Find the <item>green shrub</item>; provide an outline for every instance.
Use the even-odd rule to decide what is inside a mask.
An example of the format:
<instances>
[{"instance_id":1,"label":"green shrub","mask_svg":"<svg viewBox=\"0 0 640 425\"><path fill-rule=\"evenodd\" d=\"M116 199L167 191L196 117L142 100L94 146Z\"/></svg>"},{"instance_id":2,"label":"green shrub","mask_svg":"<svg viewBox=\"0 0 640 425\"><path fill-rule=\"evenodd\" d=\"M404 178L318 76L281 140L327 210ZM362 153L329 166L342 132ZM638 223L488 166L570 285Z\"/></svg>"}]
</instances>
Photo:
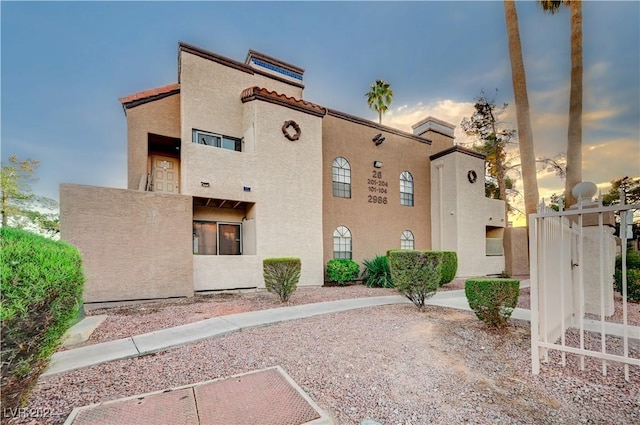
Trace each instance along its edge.
<instances>
[{"instance_id":1,"label":"green shrub","mask_svg":"<svg viewBox=\"0 0 640 425\"><path fill-rule=\"evenodd\" d=\"M627 269L640 269L640 251L634 250L627 250L626 263ZM620 270L622 266L622 258L619 254L616 258L615 266L616 270Z\"/></svg>"},{"instance_id":2,"label":"green shrub","mask_svg":"<svg viewBox=\"0 0 640 425\"><path fill-rule=\"evenodd\" d=\"M468 279L465 283L465 294L471 308L479 319L491 327L500 327L505 325L517 304L520 292L518 280L512 279L488 278L486 279Z\"/></svg>"},{"instance_id":3,"label":"green shrub","mask_svg":"<svg viewBox=\"0 0 640 425\"><path fill-rule=\"evenodd\" d=\"M332 259L327 264L327 277L328 281L337 283L343 286L345 282L355 280L357 279L360 271L359 266L355 261L348 259Z\"/></svg>"},{"instance_id":4,"label":"green shrub","mask_svg":"<svg viewBox=\"0 0 640 425\"><path fill-rule=\"evenodd\" d=\"M457 271L458 263L457 256L456 252L452 251L442 251L442 261L441 270L442 278L441 276L440 286L444 285L451 282L455 277Z\"/></svg>"},{"instance_id":5,"label":"green shrub","mask_svg":"<svg viewBox=\"0 0 640 425\"><path fill-rule=\"evenodd\" d=\"M365 268L361 276L365 285L369 287L377 287L390 288L394 287L387 257L385 256L377 256L371 260L365 260L363 264Z\"/></svg>"},{"instance_id":6,"label":"green shrub","mask_svg":"<svg viewBox=\"0 0 640 425\"><path fill-rule=\"evenodd\" d=\"M18 229L0 228L0 246L3 254L0 259L1 287L0 315L2 339L1 365L2 373L1 401L4 408L17 408L26 399L32 386L47 365L51 355L59 345L64 334L78 314L84 280L80 255L75 248L63 242L55 241Z\"/></svg>"},{"instance_id":7,"label":"green shrub","mask_svg":"<svg viewBox=\"0 0 640 425\"><path fill-rule=\"evenodd\" d=\"M395 250L390 250L387 254L392 277L397 289L417 306L422 311L426 300L434 294L439 286L441 278L441 260L442 256L441 252L437 251Z\"/></svg>"},{"instance_id":8,"label":"green shrub","mask_svg":"<svg viewBox=\"0 0 640 425\"><path fill-rule=\"evenodd\" d=\"M287 302L294 291L296 290L300 275L301 269L301 260L298 258L268 258L263 260L263 273L266 289L270 292L277 294L282 302Z\"/></svg>"},{"instance_id":9,"label":"green shrub","mask_svg":"<svg viewBox=\"0 0 640 425\"><path fill-rule=\"evenodd\" d=\"M640 302L640 251L629 250L626 257L627 273L627 294L628 300ZM622 294L622 257L617 255L615 265L614 283L616 291Z\"/></svg>"}]
</instances>

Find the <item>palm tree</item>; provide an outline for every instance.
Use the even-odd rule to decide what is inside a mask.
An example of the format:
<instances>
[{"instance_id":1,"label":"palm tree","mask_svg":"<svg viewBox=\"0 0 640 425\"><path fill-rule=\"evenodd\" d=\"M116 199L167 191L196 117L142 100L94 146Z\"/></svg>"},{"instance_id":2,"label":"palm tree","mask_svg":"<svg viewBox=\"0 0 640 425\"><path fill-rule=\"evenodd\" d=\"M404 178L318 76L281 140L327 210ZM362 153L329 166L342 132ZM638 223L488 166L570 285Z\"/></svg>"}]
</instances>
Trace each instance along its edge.
<instances>
[{"instance_id":1,"label":"palm tree","mask_svg":"<svg viewBox=\"0 0 640 425\"><path fill-rule=\"evenodd\" d=\"M546 13L555 14L563 4L570 8L571 22L571 76L567 149L567 162L565 186L565 206L567 207L578 202L571 192L573 187L582 181L582 82L583 76L582 53L582 2L578 0L567 0L559 1L539 0L538 2Z\"/></svg>"},{"instance_id":2,"label":"palm tree","mask_svg":"<svg viewBox=\"0 0 640 425\"><path fill-rule=\"evenodd\" d=\"M388 83L383 80L376 80L376 82L371 85L370 91L366 94L369 107L377 111L379 118L379 125L382 121L382 114L388 110L388 108L392 101L393 93Z\"/></svg>"},{"instance_id":3,"label":"palm tree","mask_svg":"<svg viewBox=\"0 0 640 425\"><path fill-rule=\"evenodd\" d=\"M519 138L519 150L521 161L527 227L529 223L529 215L537 212L538 196L538 190L534 149L527 89L526 84L526 78L522 54L517 14L515 2L511 0L504 0L504 4L511 66L512 70L512 81L516 107L517 127Z\"/></svg>"}]
</instances>

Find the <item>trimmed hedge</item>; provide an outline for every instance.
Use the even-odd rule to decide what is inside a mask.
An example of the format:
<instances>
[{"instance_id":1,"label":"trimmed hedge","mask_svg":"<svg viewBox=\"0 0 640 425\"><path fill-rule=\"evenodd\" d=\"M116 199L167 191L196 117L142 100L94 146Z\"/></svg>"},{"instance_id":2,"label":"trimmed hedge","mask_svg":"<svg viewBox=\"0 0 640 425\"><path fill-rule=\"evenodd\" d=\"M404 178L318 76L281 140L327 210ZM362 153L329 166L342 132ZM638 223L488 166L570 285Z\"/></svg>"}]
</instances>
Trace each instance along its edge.
<instances>
[{"instance_id":1,"label":"trimmed hedge","mask_svg":"<svg viewBox=\"0 0 640 425\"><path fill-rule=\"evenodd\" d=\"M0 303L0 313L2 340L1 358L2 366L1 400L4 408L17 408L26 400L31 388L48 363L50 357L59 345L64 334L78 315L84 280L80 254L75 248L63 242L51 240L19 229L0 228L0 245L3 253L0 259L2 299Z\"/></svg>"},{"instance_id":2,"label":"trimmed hedge","mask_svg":"<svg viewBox=\"0 0 640 425\"><path fill-rule=\"evenodd\" d=\"M457 253L453 251L441 251L442 255L441 277L440 286L442 286L450 282L455 278L457 270L458 264Z\"/></svg>"},{"instance_id":3,"label":"trimmed hedge","mask_svg":"<svg viewBox=\"0 0 640 425\"><path fill-rule=\"evenodd\" d=\"M378 255L371 260L364 260L363 264L365 269L362 274L363 283L368 287L377 287L390 288L395 287L391 274L387 257Z\"/></svg>"},{"instance_id":4,"label":"trimmed hedge","mask_svg":"<svg viewBox=\"0 0 640 425\"><path fill-rule=\"evenodd\" d=\"M425 301L429 298L434 295L439 286L441 278L441 262L442 256L441 252L437 251L397 250L390 250L387 254L392 277L397 289L417 306L420 310L424 309Z\"/></svg>"},{"instance_id":5,"label":"trimmed hedge","mask_svg":"<svg viewBox=\"0 0 640 425\"><path fill-rule=\"evenodd\" d=\"M348 259L332 259L327 264L327 277L328 281L337 283L341 285L348 281L352 281L357 279L359 275L360 269L359 265L355 261Z\"/></svg>"},{"instance_id":6,"label":"trimmed hedge","mask_svg":"<svg viewBox=\"0 0 640 425\"><path fill-rule=\"evenodd\" d=\"M282 302L287 302L292 294L296 290L301 271L301 260L298 258L267 258L263 260L263 275L266 288L269 292L277 294Z\"/></svg>"},{"instance_id":7,"label":"trimmed hedge","mask_svg":"<svg viewBox=\"0 0 640 425\"><path fill-rule=\"evenodd\" d=\"M486 278L479 279L468 279L465 283L465 294L471 308L479 319L491 327L501 327L505 325L517 304L520 292L519 285L519 281L514 279Z\"/></svg>"},{"instance_id":8,"label":"trimmed hedge","mask_svg":"<svg viewBox=\"0 0 640 425\"><path fill-rule=\"evenodd\" d=\"M640 251L628 250L626 258L627 274L627 296L628 300L633 301L640 302ZM615 290L621 294L622 294L622 256L616 256L614 280Z\"/></svg>"}]
</instances>

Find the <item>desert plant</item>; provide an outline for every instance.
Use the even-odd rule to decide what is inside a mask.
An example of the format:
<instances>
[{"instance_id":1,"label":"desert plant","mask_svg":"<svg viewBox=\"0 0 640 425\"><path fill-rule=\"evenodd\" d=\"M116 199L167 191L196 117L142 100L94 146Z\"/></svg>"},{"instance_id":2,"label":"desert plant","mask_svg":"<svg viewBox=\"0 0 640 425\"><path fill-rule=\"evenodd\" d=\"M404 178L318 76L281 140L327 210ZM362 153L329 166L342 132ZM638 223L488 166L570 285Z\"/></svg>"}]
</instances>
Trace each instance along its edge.
<instances>
[{"instance_id":1,"label":"desert plant","mask_svg":"<svg viewBox=\"0 0 640 425\"><path fill-rule=\"evenodd\" d=\"M489 326L494 327L501 327L505 325L517 304L520 292L519 287L519 281L514 279L488 278L484 279L467 279L465 283L465 294L471 308L479 319Z\"/></svg>"},{"instance_id":2,"label":"desert plant","mask_svg":"<svg viewBox=\"0 0 640 425\"><path fill-rule=\"evenodd\" d=\"M377 287L390 288L394 287L387 257L385 256L377 256L370 260L364 260L363 264L365 268L361 276L365 285L369 287Z\"/></svg>"},{"instance_id":3,"label":"desert plant","mask_svg":"<svg viewBox=\"0 0 640 425\"><path fill-rule=\"evenodd\" d=\"M426 300L434 295L439 286L441 278L441 252L437 251L395 250L390 250L387 254L392 277L395 285L399 292L410 300L422 311Z\"/></svg>"},{"instance_id":4,"label":"desert plant","mask_svg":"<svg viewBox=\"0 0 640 425\"><path fill-rule=\"evenodd\" d=\"M640 251L629 250L626 257L627 277L627 296L628 300L640 302ZM617 255L615 265L614 283L616 291L622 294L622 257Z\"/></svg>"},{"instance_id":5,"label":"desert plant","mask_svg":"<svg viewBox=\"0 0 640 425\"><path fill-rule=\"evenodd\" d=\"M287 302L292 294L296 290L300 275L301 269L301 260L298 258L267 258L263 260L263 275L266 289L270 292L277 294L282 302Z\"/></svg>"},{"instance_id":6,"label":"desert plant","mask_svg":"<svg viewBox=\"0 0 640 425\"><path fill-rule=\"evenodd\" d=\"M345 282L357 279L360 270L358 265L355 261L348 259L332 259L327 264L327 277L328 281L337 283L343 286Z\"/></svg>"},{"instance_id":7,"label":"desert plant","mask_svg":"<svg viewBox=\"0 0 640 425\"><path fill-rule=\"evenodd\" d=\"M0 228L0 243L2 254L0 258L1 288L0 314L2 341L1 361L2 365L1 399L4 409L17 408L26 399L32 386L47 365L51 355L59 345L64 334L78 314L84 280L80 254L75 248L63 242L51 240L19 229Z\"/></svg>"},{"instance_id":8,"label":"desert plant","mask_svg":"<svg viewBox=\"0 0 640 425\"><path fill-rule=\"evenodd\" d=\"M442 253L441 277L440 286L444 285L451 282L455 277L457 270L458 265L458 261L456 252L452 251L441 251Z\"/></svg>"}]
</instances>

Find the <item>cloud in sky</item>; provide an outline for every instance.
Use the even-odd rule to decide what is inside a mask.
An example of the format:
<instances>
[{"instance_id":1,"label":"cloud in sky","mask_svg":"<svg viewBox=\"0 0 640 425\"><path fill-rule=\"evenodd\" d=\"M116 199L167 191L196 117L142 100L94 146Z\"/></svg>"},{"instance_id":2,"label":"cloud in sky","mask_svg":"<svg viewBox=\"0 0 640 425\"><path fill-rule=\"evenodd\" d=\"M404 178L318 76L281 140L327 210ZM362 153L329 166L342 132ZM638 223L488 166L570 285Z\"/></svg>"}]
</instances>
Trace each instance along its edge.
<instances>
[{"instance_id":1,"label":"cloud in sky","mask_svg":"<svg viewBox=\"0 0 640 425\"><path fill-rule=\"evenodd\" d=\"M474 104L470 102L459 102L449 99L443 99L434 102L426 103L420 102L414 105L404 105L394 108L392 107L383 117L383 124L412 133L412 126L428 116L432 116L456 126L455 131L456 140L463 142L469 140L460 127L460 123L462 118L470 116L474 110Z\"/></svg>"}]
</instances>

